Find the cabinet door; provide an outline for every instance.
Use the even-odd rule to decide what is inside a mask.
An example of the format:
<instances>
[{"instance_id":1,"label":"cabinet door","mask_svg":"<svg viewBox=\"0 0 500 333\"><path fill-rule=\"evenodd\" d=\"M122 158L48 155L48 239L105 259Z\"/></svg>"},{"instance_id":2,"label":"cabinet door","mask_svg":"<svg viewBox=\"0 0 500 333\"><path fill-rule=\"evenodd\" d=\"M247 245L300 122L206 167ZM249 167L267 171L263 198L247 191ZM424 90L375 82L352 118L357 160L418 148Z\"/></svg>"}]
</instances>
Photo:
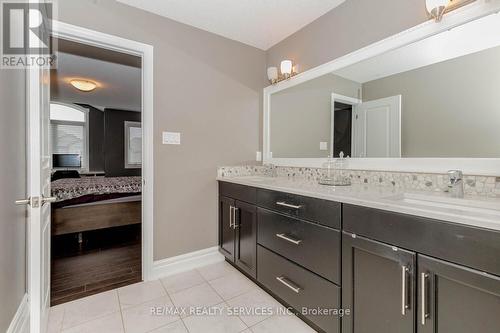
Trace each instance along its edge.
<instances>
[{"instance_id":1,"label":"cabinet door","mask_svg":"<svg viewBox=\"0 0 500 333\"><path fill-rule=\"evenodd\" d=\"M235 262L238 267L254 278L256 278L256 271L257 239L257 211L255 206L242 202L236 201L235 206L236 247L235 256Z\"/></svg>"},{"instance_id":2,"label":"cabinet door","mask_svg":"<svg viewBox=\"0 0 500 333\"><path fill-rule=\"evenodd\" d=\"M393 246L349 234L344 232L342 240L343 244L342 273L342 306L345 310L349 309L351 314L342 318L342 333L363 333L372 332L395 333L414 333L415 321L415 282L416 254Z\"/></svg>"},{"instance_id":3,"label":"cabinet door","mask_svg":"<svg viewBox=\"0 0 500 333\"><path fill-rule=\"evenodd\" d=\"M235 230L233 226L233 209L235 205L235 201L231 199L221 196L219 199L219 247L220 251L229 261L234 262L235 258Z\"/></svg>"},{"instance_id":4,"label":"cabinet door","mask_svg":"<svg viewBox=\"0 0 500 333\"><path fill-rule=\"evenodd\" d=\"M417 329L418 333L468 333L472 332L491 333L500 333L500 278L495 276L443 261L420 255L418 259L419 273L419 305Z\"/></svg>"}]
</instances>

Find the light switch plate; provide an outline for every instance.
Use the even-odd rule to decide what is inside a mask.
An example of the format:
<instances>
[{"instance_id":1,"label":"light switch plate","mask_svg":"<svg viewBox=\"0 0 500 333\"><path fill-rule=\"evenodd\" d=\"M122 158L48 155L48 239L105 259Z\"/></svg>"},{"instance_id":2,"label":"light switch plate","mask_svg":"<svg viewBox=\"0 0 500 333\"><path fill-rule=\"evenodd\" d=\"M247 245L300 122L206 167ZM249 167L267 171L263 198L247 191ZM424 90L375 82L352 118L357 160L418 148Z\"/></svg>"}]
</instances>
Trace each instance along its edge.
<instances>
[{"instance_id":1,"label":"light switch plate","mask_svg":"<svg viewBox=\"0 0 500 333\"><path fill-rule=\"evenodd\" d=\"M163 144L174 145L180 145L181 141L181 133L177 132L163 132L162 135L162 142Z\"/></svg>"},{"instance_id":2,"label":"light switch plate","mask_svg":"<svg viewBox=\"0 0 500 333\"><path fill-rule=\"evenodd\" d=\"M328 150L328 142L320 142L320 150L324 150L322 151Z\"/></svg>"}]
</instances>

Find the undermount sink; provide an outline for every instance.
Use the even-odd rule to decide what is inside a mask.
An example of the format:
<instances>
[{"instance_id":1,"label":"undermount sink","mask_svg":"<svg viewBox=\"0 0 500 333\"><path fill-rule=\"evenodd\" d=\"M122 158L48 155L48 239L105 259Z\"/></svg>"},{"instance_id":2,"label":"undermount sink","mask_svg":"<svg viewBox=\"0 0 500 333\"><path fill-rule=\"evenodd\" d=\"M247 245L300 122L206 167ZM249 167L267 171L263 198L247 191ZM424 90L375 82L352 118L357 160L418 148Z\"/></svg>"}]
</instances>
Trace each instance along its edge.
<instances>
[{"instance_id":1,"label":"undermount sink","mask_svg":"<svg viewBox=\"0 0 500 333\"><path fill-rule=\"evenodd\" d=\"M496 202L487 199L481 200L477 200L466 198L455 198L444 195L431 194L427 195L408 193L404 193L384 198L398 203L410 205L413 207L422 209L423 208L447 213L474 214L498 218L500 224L500 205Z\"/></svg>"}]
</instances>

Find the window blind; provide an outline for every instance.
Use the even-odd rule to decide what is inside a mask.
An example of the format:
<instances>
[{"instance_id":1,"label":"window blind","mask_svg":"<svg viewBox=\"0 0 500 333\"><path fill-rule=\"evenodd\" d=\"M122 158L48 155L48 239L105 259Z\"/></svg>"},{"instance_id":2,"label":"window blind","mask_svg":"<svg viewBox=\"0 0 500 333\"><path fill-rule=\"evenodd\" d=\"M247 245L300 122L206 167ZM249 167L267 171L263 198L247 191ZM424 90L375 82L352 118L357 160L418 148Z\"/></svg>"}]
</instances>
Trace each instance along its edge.
<instances>
[{"instance_id":1,"label":"window blind","mask_svg":"<svg viewBox=\"0 0 500 333\"><path fill-rule=\"evenodd\" d=\"M51 142L52 154L80 154L82 167L88 164L86 162L85 150L84 131L85 129L84 124L78 125L72 124L50 123Z\"/></svg>"}]
</instances>

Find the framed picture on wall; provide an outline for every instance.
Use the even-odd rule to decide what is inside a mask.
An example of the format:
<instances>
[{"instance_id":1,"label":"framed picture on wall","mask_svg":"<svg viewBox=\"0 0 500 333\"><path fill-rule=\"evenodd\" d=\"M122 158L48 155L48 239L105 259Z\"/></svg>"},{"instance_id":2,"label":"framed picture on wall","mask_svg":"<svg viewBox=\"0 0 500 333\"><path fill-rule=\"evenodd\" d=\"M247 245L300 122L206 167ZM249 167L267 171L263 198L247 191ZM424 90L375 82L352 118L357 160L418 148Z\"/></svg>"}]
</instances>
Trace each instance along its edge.
<instances>
[{"instance_id":1,"label":"framed picture on wall","mask_svg":"<svg viewBox=\"0 0 500 333\"><path fill-rule=\"evenodd\" d=\"M124 125L125 129L125 156L124 167L128 169L135 168L141 168L142 162L142 131L140 122L125 121Z\"/></svg>"}]
</instances>

